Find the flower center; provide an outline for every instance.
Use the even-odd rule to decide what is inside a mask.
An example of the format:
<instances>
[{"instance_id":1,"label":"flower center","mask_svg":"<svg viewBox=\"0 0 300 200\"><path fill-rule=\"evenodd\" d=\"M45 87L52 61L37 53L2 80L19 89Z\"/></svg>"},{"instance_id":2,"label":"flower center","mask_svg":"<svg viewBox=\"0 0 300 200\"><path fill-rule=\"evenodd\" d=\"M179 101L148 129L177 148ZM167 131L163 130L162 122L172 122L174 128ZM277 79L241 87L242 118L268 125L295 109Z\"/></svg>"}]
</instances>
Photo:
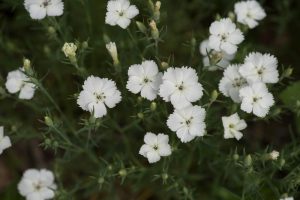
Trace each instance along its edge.
<instances>
[{"instance_id":1,"label":"flower center","mask_svg":"<svg viewBox=\"0 0 300 200\"><path fill-rule=\"evenodd\" d=\"M119 15L120 17L124 16L124 11L119 11Z\"/></svg>"},{"instance_id":2,"label":"flower center","mask_svg":"<svg viewBox=\"0 0 300 200\"><path fill-rule=\"evenodd\" d=\"M158 145L154 145L153 148L156 152L158 149Z\"/></svg>"},{"instance_id":3,"label":"flower center","mask_svg":"<svg viewBox=\"0 0 300 200\"><path fill-rule=\"evenodd\" d=\"M255 103L259 100L263 98L259 97L253 97L253 102Z\"/></svg>"},{"instance_id":4,"label":"flower center","mask_svg":"<svg viewBox=\"0 0 300 200\"><path fill-rule=\"evenodd\" d=\"M150 79L149 80L146 76L143 80L144 83L146 84L150 82L151 82Z\"/></svg>"},{"instance_id":5,"label":"flower center","mask_svg":"<svg viewBox=\"0 0 300 200\"><path fill-rule=\"evenodd\" d=\"M224 33L220 35L221 39L222 42L223 40L223 42L227 40L228 35L225 33Z\"/></svg>"},{"instance_id":6,"label":"flower center","mask_svg":"<svg viewBox=\"0 0 300 200\"><path fill-rule=\"evenodd\" d=\"M183 81L181 84L176 86L178 89L179 90L181 91L184 90Z\"/></svg>"},{"instance_id":7,"label":"flower center","mask_svg":"<svg viewBox=\"0 0 300 200\"><path fill-rule=\"evenodd\" d=\"M43 4L41 4L45 7L47 7L50 3L51 0L44 0Z\"/></svg>"},{"instance_id":8,"label":"flower center","mask_svg":"<svg viewBox=\"0 0 300 200\"><path fill-rule=\"evenodd\" d=\"M246 83L245 79L241 78L235 78L233 83L232 86L235 87L240 88L242 86Z\"/></svg>"},{"instance_id":9,"label":"flower center","mask_svg":"<svg viewBox=\"0 0 300 200\"><path fill-rule=\"evenodd\" d=\"M97 104L99 102L103 102L106 97L103 92L99 94L99 93L94 92L93 94L96 98L97 100Z\"/></svg>"},{"instance_id":10,"label":"flower center","mask_svg":"<svg viewBox=\"0 0 300 200\"><path fill-rule=\"evenodd\" d=\"M234 124L229 124L229 128L232 129L234 128Z\"/></svg>"},{"instance_id":11,"label":"flower center","mask_svg":"<svg viewBox=\"0 0 300 200\"><path fill-rule=\"evenodd\" d=\"M36 182L38 183L33 183L34 190L36 191L40 191L42 187L40 182Z\"/></svg>"},{"instance_id":12,"label":"flower center","mask_svg":"<svg viewBox=\"0 0 300 200\"><path fill-rule=\"evenodd\" d=\"M191 118L186 120L185 123L188 127L192 124L193 117L191 117Z\"/></svg>"}]
</instances>

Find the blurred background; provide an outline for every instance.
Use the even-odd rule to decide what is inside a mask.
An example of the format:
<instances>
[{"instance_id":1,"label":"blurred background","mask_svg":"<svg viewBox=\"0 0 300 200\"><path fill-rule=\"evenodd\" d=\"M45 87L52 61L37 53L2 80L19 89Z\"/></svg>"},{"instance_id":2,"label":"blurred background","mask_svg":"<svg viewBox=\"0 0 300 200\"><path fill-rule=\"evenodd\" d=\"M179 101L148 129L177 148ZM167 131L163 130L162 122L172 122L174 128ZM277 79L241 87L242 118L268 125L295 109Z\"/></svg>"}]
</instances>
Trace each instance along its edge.
<instances>
[{"instance_id":1,"label":"blurred background","mask_svg":"<svg viewBox=\"0 0 300 200\"><path fill-rule=\"evenodd\" d=\"M106 69L110 60L105 47L105 42L103 38L108 37L119 45L120 49L119 53L124 66L129 66L137 56L133 51L136 45L129 45L125 40L129 35L118 27L110 27L104 24L107 0L64 0L65 6L64 16L54 21L49 20L37 21L31 20L23 5L23 0L0 0L0 84L2 93L7 73L22 66L23 57L30 58L38 75L47 77L44 82L67 116L81 113L79 109L69 105L74 102L73 94L79 91L82 81L74 76L68 76L72 67L63 62L64 56L60 50L64 42L71 42L75 40L80 42L88 41L92 51L84 58L84 65L91 74L99 75L110 74ZM31 167L37 168L44 167L52 168L55 156L52 151L45 150L41 144L43 140L42 129L44 125L42 121L47 111L43 106L46 100L42 98L28 102L21 101L11 98L3 97L0 101L0 125L5 123L5 130L13 136L13 148L6 151L0 156L0 200L23 199L16 193L16 186L24 170ZM209 26L218 14L224 17L233 9L235 0L162 0L161 15L161 21L159 27L163 29L163 41L160 45L159 55L161 61L167 61L170 57L173 64L179 66L189 64L195 66L201 64L202 60L198 47L201 41L207 38ZM267 17L254 29L249 31L241 48L247 50L239 53L237 60L244 57L249 51L269 52L277 57L279 61L279 68L291 66L294 70L292 79L281 84L293 83L300 79L299 57L300 53L300 0L264 0L260 2L266 11ZM270 145L279 150L292 141L289 134L292 130L299 139L300 121L296 114L295 99L299 97L300 89L298 87L287 92L284 96L293 96L292 100L279 96L277 100L295 112L285 112L281 118L267 122L249 123L247 139L245 143L251 153ZM140 195L140 191L135 191L128 187L116 188L117 196L113 199L164 199L154 193ZM136 19L147 24L149 9L144 1L132 0L131 2L139 8L141 13ZM55 41L50 26L58 30L60 41ZM134 22L131 26L134 37L138 35ZM85 199L104 199L104 197L95 195ZM191 49L192 38L197 42L196 48ZM203 197L210 197L203 188ZM220 195L213 199L222 199ZM220 75L214 80L218 82ZM73 124L76 119L70 119ZM197 182L202 185L206 182ZM283 88L284 84L277 87ZM137 46L142 48L142 44Z\"/></svg>"}]
</instances>

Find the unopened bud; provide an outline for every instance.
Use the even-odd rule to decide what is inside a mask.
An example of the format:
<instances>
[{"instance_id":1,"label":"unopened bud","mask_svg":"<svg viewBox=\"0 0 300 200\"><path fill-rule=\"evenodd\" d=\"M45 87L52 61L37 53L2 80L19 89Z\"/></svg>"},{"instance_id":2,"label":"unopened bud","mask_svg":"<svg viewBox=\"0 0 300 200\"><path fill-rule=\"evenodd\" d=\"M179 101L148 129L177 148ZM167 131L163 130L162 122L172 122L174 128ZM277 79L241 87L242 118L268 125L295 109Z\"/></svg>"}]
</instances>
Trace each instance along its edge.
<instances>
[{"instance_id":1,"label":"unopened bud","mask_svg":"<svg viewBox=\"0 0 300 200\"><path fill-rule=\"evenodd\" d=\"M119 61L118 56L117 47L115 42L110 42L106 44L106 48L111 56L113 61L114 66L115 66L119 65Z\"/></svg>"},{"instance_id":2,"label":"unopened bud","mask_svg":"<svg viewBox=\"0 0 300 200\"><path fill-rule=\"evenodd\" d=\"M228 15L229 18L233 21L235 21L235 17L236 17L234 13L233 12L229 12Z\"/></svg>"},{"instance_id":3,"label":"unopened bud","mask_svg":"<svg viewBox=\"0 0 300 200\"><path fill-rule=\"evenodd\" d=\"M122 177L124 177L128 174L127 173L126 169L123 169L119 170L118 174Z\"/></svg>"},{"instance_id":4,"label":"unopened bud","mask_svg":"<svg viewBox=\"0 0 300 200\"><path fill-rule=\"evenodd\" d=\"M167 69L169 66L170 65L166 62L161 62L161 66L163 69Z\"/></svg>"},{"instance_id":5,"label":"unopened bud","mask_svg":"<svg viewBox=\"0 0 300 200\"><path fill-rule=\"evenodd\" d=\"M53 121L49 116L45 116L44 119L45 124L50 127L53 127L54 125Z\"/></svg>"},{"instance_id":6,"label":"unopened bud","mask_svg":"<svg viewBox=\"0 0 300 200\"><path fill-rule=\"evenodd\" d=\"M51 35L55 34L56 32L55 28L53 26L49 26L48 29L48 33Z\"/></svg>"},{"instance_id":7,"label":"unopened bud","mask_svg":"<svg viewBox=\"0 0 300 200\"><path fill-rule=\"evenodd\" d=\"M285 164L285 159L280 159L280 167L283 167Z\"/></svg>"},{"instance_id":8,"label":"unopened bud","mask_svg":"<svg viewBox=\"0 0 300 200\"><path fill-rule=\"evenodd\" d=\"M157 28L156 22L154 20L151 20L150 24L149 22L149 25L151 29L151 34L153 39L157 40L159 37L159 32Z\"/></svg>"},{"instance_id":9,"label":"unopened bud","mask_svg":"<svg viewBox=\"0 0 300 200\"><path fill-rule=\"evenodd\" d=\"M140 32L144 33L145 35L147 32L147 28L146 27L142 22L136 21L136 24Z\"/></svg>"},{"instance_id":10,"label":"unopened bud","mask_svg":"<svg viewBox=\"0 0 300 200\"><path fill-rule=\"evenodd\" d=\"M157 106L156 102L152 102L150 106L150 110L153 111L155 111L157 107Z\"/></svg>"},{"instance_id":11,"label":"unopened bud","mask_svg":"<svg viewBox=\"0 0 300 200\"><path fill-rule=\"evenodd\" d=\"M293 68L290 67L286 69L283 74L285 78L286 77L290 77L291 76L293 72Z\"/></svg>"},{"instance_id":12,"label":"unopened bud","mask_svg":"<svg viewBox=\"0 0 300 200\"><path fill-rule=\"evenodd\" d=\"M219 94L217 90L213 90L211 94L211 100L212 102L216 101L217 97L218 99Z\"/></svg>"},{"instance_id":13,"label":"unopened bud","mask_svg":"<svg viewBox=\"0 0 300 200\"><path fill-rule=\"evenodd\" d=\"M75 63L77 62L76 57L77 45L73 43L65 43L62 49L62 50L64 53L66 57L70 59L71 63Z\"/></svg>"},{"instance_id":14,"label":"unopened bud","mask_svg":"<svg viewBox=\"0 0 300 200\"><path fill-rule=\"evenodd\" d=\"M153 14L155 21L159 21L160 17L160 13L161 3L162 2L158 1L155 3L154 9L154 13Z\"/></svg>"},{"instance_id":15,"label":"unopened bud","mask_svg":"<svg viewBox=\"0 0 300 200\"><path fill-rule=\"evenodd\" d=\"M167 173L164 173L162 174L162 178L165 182L168 178L168 174Z\"/></svg>"},{"instance_id":16,"label":"unopened bud","mask_svg":"<svg viewBox=\"0 0 300 200\"><path fill-rule=\"evenodd\" d=\"M98 184L102 185L105 181L106 180L102 177L101 176L98 180Z\"/></svg>"},{"instance_id":17,"label":"unopened bud","mask_svg":"<svg viewBox=\"0 0 300 200\"><path fill-rule=\"evenodd\" d=\"M144 118L144 114L140 112L140 113L137 114L137 116L139 119L143 119Z\"/></svg>"},{"instance_id":18,"label":"unopened bud","mask_svg":"<svg viewBox=\"0 0 300 200\"><path fill-rule=\"evenodd\" d=\"M138 104L139 103L142 103L143 101L143 99L140 95L137 99Z\"/></svg>"},{"instance_id":19,"label":"unopened bud","mask_svg":"<svg viewBox=\"0 0 300 200\"><path fill-rule=\"evenodd\" d=\"M250 167L252 164L252 159L251 155L248 154L246 157L244 162L246 167Z\"/></svg>"},{"instance_id":20,"label":"unopened bud","mask_svg":"<svg viewBox=\"0 0 300 200\"><path fill-rule=\"evenodd\" d=\"M31 74L32 73L31 64L30 60L25 58L23 60L23 65L24 69L27 74Z\"/></svg>"},{"instance_id":21,"label":"unopened bud","mask_svg":"<svg viewBox=\"0 0 300 200\"><path fill-rule=\"evenodd\" d=\"M233 155L233 159L236 161L239 159L239 155L236 153Z\"/></svg>"},{"instance_id":22,"label":"unopened bud","mask_svg":"<svg viewBox=\"0 0 300 200\"><path fill-rule=\"evenodd\" d=\"M89 46L88 42L86 41L85 40L82 44L82 48L85 49L87 49Z\"/></svg>"}]
</instances>

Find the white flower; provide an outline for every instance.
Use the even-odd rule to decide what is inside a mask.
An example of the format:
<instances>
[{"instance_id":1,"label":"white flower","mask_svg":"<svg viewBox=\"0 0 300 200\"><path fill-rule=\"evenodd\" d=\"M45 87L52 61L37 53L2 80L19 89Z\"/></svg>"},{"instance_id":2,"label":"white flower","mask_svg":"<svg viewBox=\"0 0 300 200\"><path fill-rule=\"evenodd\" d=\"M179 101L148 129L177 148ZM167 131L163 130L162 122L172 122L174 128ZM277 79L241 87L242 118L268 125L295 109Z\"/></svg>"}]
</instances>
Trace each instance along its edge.
<instances>
[{"instance_id":1,"label":"white flower","mask_svg":"<svg viewBox=\"0 0 300 200\"><path fill-rule=\"evenodd\" d=\"M219 84L219 89L223 95L228 96L226 97L231 97L232 100L237 103L241 102L241 100L239 96L239 90L243 87L247 86L247 82L240 74L238 70L239 69L239 65L229 65L225 70L223 74L223 78L221 80Z\"/></svg>"},{"instance_id":2,"label":"white flower","mask_svg":"<svg viewBox=\"0 0 300 200\"><path fill-rule=\"evenodd\" d=\"M209 29L210 33L209 42L209 47L214 50L219 51L223 51L227 53L228 54L232 54L236 53L237 49L237 45L241 43L244 39L244 37L242 33L236 26L229 18L223 18L218 21L213 22L210 27Z\"/></svg>"},{"instance_id":3,"label":"white flower","mask_svg":"<svg viewBox=\"0 0 300 200\"><path fill-rule=\"evenodd\" d=\"M130 91L135 94L141 92L141 96L149 100L154 100L157 96L160 84L161 84L162 80L162 75L163 74L159 73L157 64L153 61L147 60L149 61L145 61L140 65L133 65L129 67L128 73L129 79L127 83L126 88Z\"/></svg>"},{"instance_id":4,"label":"white flower","mask_svg":"<svg viewBox=\"0 0 300 200\"><path fill-rule=\"evenodd\" d=\"M90 112L93 113L95 118L99 118L107 114L107 108L105 107L111 108L115 107L117 103L121 102L121 95L120 91L116 88L116 85L114 81L105 78L101 78L92 76L89 76L85 81L83 85L83 89L80 93L77 100L77 103L82 109Z\"/></svg>"},{"instance_id":5,"label":"white flower","mask_svg":"<svg viewBox=\"0 0 300 200\"><path fill-rule=\"evenodd\" d=\"M130 24L132 18L139 14L139 11L135 5L130 5L130 2L127 0L110 0L109 2L108 0L107 11L105 21L105 23L110 25L112 26L119 25L121 28L126 29Z\"/></svg>"},{"instance_id":6,"label":"white flower","mask_svg":"<svg viewBox=\"0 0 300 200\"><path fill-rule=\"evenodd\" d=\"M144 140L145 144L143 145L142 146L139 151L139 154L147 158L149 162L150 163L154 163L159 161L161 157L171 155L171 146L168 144L169 140L169 136L161 133L157 135L150 132L147 132L145 136L144 135Z\"/></svg>"},{"instance_id":7,"label":"white flower","mask_svg":"<svg viewBox=\"0 0 300 200\"><path fill-rule=\"evenodd\" d=\"M243 87L245 88L240 89L240 97L242 98L241 109L248 113L249 113L253 112L256 116L261 117L265 117L269 111L270 108L275 102L272 94L268 92L268 90L265 84L259 82L253 84L249 86Z\"/></svg>"},{"instance_id":8,"label":"white flower","mask_svg":"<svg viewBox=\"0 0 300 200\"><path fill-rule=\"evenodd\" d=\"M258 21L263 20L261 19L265 18L266 14L264 10L258 2L254 0L247 0L249 1L245 1L237 2L234 7L235 14L237 15L237 21L248 26L248 27L252 29L258 25Z\"/></svg>"},{"instance_id":9,"label":"white flower","mask_svg":"<svg viewBox=\"0 0 300 200\"><path fill-rule=\"evenodd\" d=\"M74 57L76 56L77 46L73 43L65 43L63 47L62 46L62 50L66 57L71 58L69 57Z\"/></svg>"},{"instance_id":10,"label":"white flower","mask_svg":"<svg viewBox=\"0 0 300 200\"><path fill-rule=\"evenodd\" d=\"M204 136L206 128L204 121L206 113L204 109L199 106L191 106L181 109L175 109L174 113L170 115L167 121L167 125L172 131L176 132L178 138L180 138L181 142L185 143L190 141L194 139L195 137L200 136Z\"/></svg>"},{"instance_id":11,"label":"white flower","mask_svg":"<svg viewBox=\"0 0 300 200\"><path fill-rule=\"evenodd\" d=\"M184 67L180 68L168 68L166 72L162 76L163 82L160 87L159 94L163 99L163 100L167 102L171 101L171 102L175 108L180 109L189 106L193 102L197 101L201 98L203 94L203 90L202 85L198 82L198 78L197 74L195 70L189 67Z\"/></svg>"},{"instance_id":12,"label":"white flower","mask_svg":"<svg viewBox=\"0 0 300 200\"><path fill-rule=\"evenodd\" d=\"M216 70L220 68L225 68L229 65L231 60L233 60L235 56L235 54L228 54L222 51L220 52L213 50L208 46L208 40L205 40L200 43L200 47L199 47L201 55L203 56L203 64L205 67L209 67L208 70L212 71ZM210 59L207 53L209 53L210 57L218 59L216 64L214 65L216 66L211 66Z\"/></svg>"},{"instance_id":13,"label":"white flower","mask_svg":"<svg viewBox=\"0 0 300 200\"><path fill-rule=\"evenodd\" d=\"M114 42L110 42L106 44L106 48L111 56L113 60L114 64L114 65L118 65L119 63L117 48L116 43Z\"/></svg>"},{"instance_id":14,"label":"white flower","mask_svg":"<svg viewBox=\"0 0 300 200\"><path fill-rule=\"evenodd\" d=\"M22 196L26 197L26 200L44 200L53 199L55 195L56 186L54 182L54 176L52 172L48 170L44 169L39 170L35 169L29 169L27 170L26 170L22 177L21 181L19 182L18 187L19 192Z\"/></svg>"},{"instance_id":15,"label":"white flower","mask_svg":"<svg viewBox=\"0 0 300 200\"><path fill-rule=\"evenodd\" d=\"M235 138L238 140L240 140L241 139L243 135L240 131L246 128L247 126L246 122L245 121L240 119L237 113L236 113L232 115L227 117L222 117L222 121L224 129L224 138L227 139L231 138Z\"/></svg>"},{"instance_id":16,"label":"white flower","mask_svg":"<svg viewBox=\"0 0 300 200\"><path fill-rule=\"evenodd\" d=\"M61 16L63 13L64 7L64 3L60 0L25 0L25 2L24 4L27 11L29 12L32 19L42 19L46 17L46 15L49 16Z\"/></svg>"},{"instance_id":17,"label":"white flower","mask_svg":"<svg viewBox=\"0 0 300 200\"><path fill-rule=\"evenodd\" d=\"M280 153L278 151L274 150L268 154L270 155L269 156L271 160L277 160L278 156L279 158Z\"/></svg>"},{"instance_id":18,"label":"white flower","mask_svg":"<svg viewBox=\"0 0 300 200\"><path fill-rule=\"evenodd\" d=\"M279 74L277 68L278 63L277 59L273 56L269 54L262 54L257 52L253 52L248 55L245 59L245 60L244 64L240 67L239 71L243 77L245 77L249 83L257 82L272 83L277 83L279 80Z\"/></svg>"},{"instance_id":19,"label":"white flower","mask_svg":"<svg viewBox=\"0 0 300 200\"><path fill-rule=\"evenodd\" d=\"M285 198L280 198L280 200L294 200L294 198L292 197L283 197Z\"/></svg>"},{"instance_id":20,"label":"white flower","mask_svg":"<svg viewBox=\"0 0 300 200\"><path fill-rule=\"evenodd\" d=\"M7 80L5 86L9 93L13 94L19 92L19 98L22 99L32 99L34 95L35 89L36 89L34 84L29 82L30 80L28 76L24 74L24 70L25 69L21 68L20 69L12 71L8 73Z\"/></svg>"},{"instance_id":21,"label":"white flower","mask_svg":"<svg viewBox=\"0 0 300 200\"><path fill-rule=\"evenodd\" d=\"M0 155L2 154L4 150L10 147L11 147L11 142L9 137L8 136L4 136L4 127L2 126L0 126Z\"/></svg>"}]
</instances>

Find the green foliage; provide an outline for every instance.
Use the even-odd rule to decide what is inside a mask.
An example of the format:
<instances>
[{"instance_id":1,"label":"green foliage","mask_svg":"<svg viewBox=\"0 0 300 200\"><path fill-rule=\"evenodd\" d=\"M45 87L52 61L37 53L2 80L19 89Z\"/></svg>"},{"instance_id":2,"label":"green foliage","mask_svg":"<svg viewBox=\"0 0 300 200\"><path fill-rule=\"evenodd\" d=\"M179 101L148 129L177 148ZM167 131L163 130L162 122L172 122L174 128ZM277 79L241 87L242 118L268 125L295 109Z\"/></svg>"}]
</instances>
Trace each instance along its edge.
<instances>
[{"instance_id":1,"label":"green foliage","mask_svg":"<svg viewBox=\"0 0 300 200\"><path fill-rule=\"evenodd\" d=\"M103 199L174 199L271 200L278 199L285 193L300 199L299 187L300 153L300 120L298 116L300 111L300 82L291 82L291 73L287 77L286 70L291 68L282 67L280 85L270 88L277 102L266 119L259 119L243 112L229 99L216 92L222 71L210 72L204 69L198 47L199 43L208 36L208 27L218 14L225 17L232 9L235 1L221 0L206 1L192 0L188 1L170 0L163 1L159 20L148 1L131 0L139 8L141 13L126 31L104 24L106 1L92 0L75 0L65 1L65 11L62 17L49 17L41 21L33 21L28 15L21 0L13 1L5 0L0 2L0 57L1 63L0 86L0 125L5 126L5 133L12 138L13 147L0 156L0 162L9 171L10 177L4 181L7 185L0 189L0 199L7 200L23 199L17 194L16 186L24 170L31 168L47 168L54 171L58 188L56 199L62 200ZM190 65L198 71L199 78L205 89L205 95L197 104L202 105L207 111L207 135L186 144L181 143L176 136L166 125L167 116L173 111L172 106L159 99L151 102L131 93L126 89L127 71L129 66L140 62L145 59L154 59L162 72L169 66L177 66ZM249 31L233 63L242 62L245 55L251 51L269 52L276 55L283 66L298 65L300 48L298 43L299 19L300 8L299 1L287 0L262 1L269 16L256 29ZM104 118L96 119L87 112L83 112L77 105L76 100L84 80L89 75L109 78L115 81L122 94L122 102L108 112ZM24 56L32 61L32 70L28 75L38 88L34 97L31 101L19 100L16 95L7 94L4 85L7 73L21 66ZM147 160L138 154L144 135L148 131L169 134L172 150L172 155L150 165ZM248 122L248 128L241 141L224 140L221 116L227 115L237 112ZM76 61L67 59L61 50L65 42L74 42L78 47ZM120 64L114 64L104 46L109 41L117 42ZM273 149L279 151L281 156L276 160L271 160L269 154ZM149 25L151 20L156 20L158 32L153 32ZM294 79L299 79L300 70L295 68Z\"/></svg>"}]
</instances>

